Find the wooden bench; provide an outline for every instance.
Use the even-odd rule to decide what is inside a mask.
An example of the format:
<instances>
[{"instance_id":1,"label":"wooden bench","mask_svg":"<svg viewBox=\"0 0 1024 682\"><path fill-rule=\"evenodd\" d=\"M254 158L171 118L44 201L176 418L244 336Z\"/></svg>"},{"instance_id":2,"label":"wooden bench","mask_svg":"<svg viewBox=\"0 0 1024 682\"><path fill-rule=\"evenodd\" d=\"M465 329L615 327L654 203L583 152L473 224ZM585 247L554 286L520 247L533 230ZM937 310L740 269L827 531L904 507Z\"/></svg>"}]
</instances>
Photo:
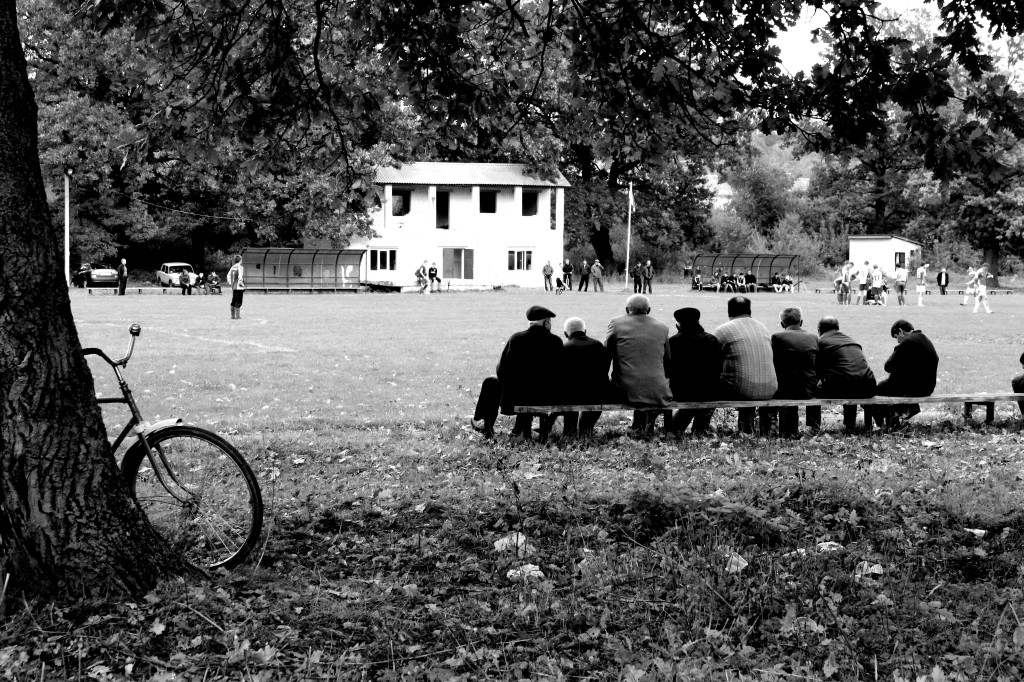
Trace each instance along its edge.
<instances>
[{"instance_id":1,"label":"wooden bench","mask_svg":"<svg viewBox=\"0 0 1024 682\"><path fill-rule=\"evenodd\" d=\"M1024 402L1024 393L979 393L974 394L950 394L915 397L905 397L879 396L859 399L849 398L781 399L756 401L750 400L710 401L702 402L673 402L663 406L638 406L622 403L578 405L515 406L515 413L547 414L565 412L600 411L604 412L623 411L658 411L684 409L716 409L767 408L857 405L862 407L936 403L963 403L964 420L971 420L974 407L986 407L986 424L994 421L995 402Z\"/></svg>"},{"instance_id":2,"label":"wooden bench","mask_svg":"<svg viewBox=\"0 0 1024 682\"><path fill-rule=\"evenodd\" d=\"M1000 295L998 294L1010 295L1014 293L1014 289L987 289L987 294L992 295ZM964 295L968 293L965 289L962 288L957 291L957 295Z\"/></svg>"}]
</instances>

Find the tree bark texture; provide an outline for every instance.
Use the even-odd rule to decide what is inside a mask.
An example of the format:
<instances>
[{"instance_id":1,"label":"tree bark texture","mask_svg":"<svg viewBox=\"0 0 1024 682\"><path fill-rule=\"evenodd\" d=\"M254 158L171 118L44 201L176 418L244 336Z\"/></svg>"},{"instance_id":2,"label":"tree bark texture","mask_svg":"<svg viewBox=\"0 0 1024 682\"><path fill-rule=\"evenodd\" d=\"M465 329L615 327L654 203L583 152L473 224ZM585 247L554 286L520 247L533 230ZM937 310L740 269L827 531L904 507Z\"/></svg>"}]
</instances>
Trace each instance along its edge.
<instances>
[{"instance_id":1,"label":"tree bark texture","mask_svg":"<svg viewBox=\"0 0 1024 682\"><path fill-rule=\"evenodd\" d=\"M993 277L988 283L989 288L1000 288L999 277L999 273L1001 254L1000 244L996 243L983 247L983 261L989 265L989 269Z\"/></svg>"},{"instance_id":2,"label":"tree bark texture","mask_svg":"<svg viewBox=\"0 0 1024 682\"><path fill-rule=\"evenodd\" d=\"M0 559L18 587L31 593L57 595L145 591L162 575L181 571L182 563L157 536L125 488L109 448L89 368L82 356L62 267L62 249L49 216L38 157L36 109L20 39L14 0L0 0L0 254L0 420Z\"/></svg>"}]
</instances>

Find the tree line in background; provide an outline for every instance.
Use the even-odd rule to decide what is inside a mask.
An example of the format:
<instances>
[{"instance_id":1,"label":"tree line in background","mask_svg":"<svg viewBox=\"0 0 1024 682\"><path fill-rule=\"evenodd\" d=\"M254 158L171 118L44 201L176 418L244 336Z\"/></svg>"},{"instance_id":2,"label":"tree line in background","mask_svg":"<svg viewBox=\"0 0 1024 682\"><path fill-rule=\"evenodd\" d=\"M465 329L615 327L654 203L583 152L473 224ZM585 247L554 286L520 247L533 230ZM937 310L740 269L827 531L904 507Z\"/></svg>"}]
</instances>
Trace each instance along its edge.
<instances>
[{"instance_id":1,"label":"tree line in background","mask_svg":"<svg viewBox=\"0 0 1024 682\"><path fill-rule=\"evenodd\" d=\"M559 167L573 184L566 203L566 256L574 262L595 257L621 271L626 263L626 185L635 183L632 255L653 261L659 271L682 271L696 251L798 253L808 273L845 260L848 234L892 233L920 241L935 264L958 267L984 260L1017 269L1022 216L1021 100L1009 75L1021 68L1021 40L1006 37L1009 19L994 13L988 21L1003 38L997 62L953 3L945 3L942 17L921 13L897 19L869 2L838 10L820 37L831 46L811 74L785 75L764 36L795 16L802 3L786 2L778 15L744 19L746 30L733 31L724 9L699 4L609 1L583 13L572 2L499 5L485 2L440 3L426 11L415 1L361 7L318 0L253 5L181 1L150 7L109 1L80 6L58 0L28 0L21 4L22 32L40 111L40 152L45 175L57 189L64 169L72 168L75 260L111 259L127 253L143 264L179 257L216 268L230 251L246 245L300 245L304 239L329 237L339 246L369 230L368 212L378 205L371 176L376 165L413 160L529 162L541 175ZM715 208L709 169L734 189L728 204ZM50 207L58 223L64 198L54 190ZM659 34L646 29L654 20L673 29ZM794 106L813 86L816 96Z\"/></svg>"}]
</instances>

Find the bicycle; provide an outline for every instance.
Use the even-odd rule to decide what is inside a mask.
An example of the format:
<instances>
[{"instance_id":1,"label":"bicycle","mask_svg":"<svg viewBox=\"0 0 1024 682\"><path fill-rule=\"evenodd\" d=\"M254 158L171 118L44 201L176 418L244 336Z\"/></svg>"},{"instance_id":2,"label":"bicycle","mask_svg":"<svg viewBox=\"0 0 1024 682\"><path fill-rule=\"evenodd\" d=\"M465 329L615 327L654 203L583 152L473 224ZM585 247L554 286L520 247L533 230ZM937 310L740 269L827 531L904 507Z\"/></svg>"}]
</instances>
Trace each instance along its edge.
<instances>
[{"instance_id":1,"label":"bicycle","mask_svg":"<svg viewBox=\"0 0 1024 682\"><path fill-rule=\"evenodd\" d=\"M132 416L111 445L112 456L125 444L126 451L119 466L129 489L154 528L192 564L209 568L232 568L243 562L259 542L263 521L263 501L256 476L240 452L222 437L211 431L184 423L180 418L163 420L152 425L146 422L121 371L132 356L136 339L141 335L141 325L131 324L128 350L122 358L113 361L99 348L83 348L84 355L97 355L112 367L123 397L96 397L99 404L127 404Z\"/></svg>"}]
</instances>

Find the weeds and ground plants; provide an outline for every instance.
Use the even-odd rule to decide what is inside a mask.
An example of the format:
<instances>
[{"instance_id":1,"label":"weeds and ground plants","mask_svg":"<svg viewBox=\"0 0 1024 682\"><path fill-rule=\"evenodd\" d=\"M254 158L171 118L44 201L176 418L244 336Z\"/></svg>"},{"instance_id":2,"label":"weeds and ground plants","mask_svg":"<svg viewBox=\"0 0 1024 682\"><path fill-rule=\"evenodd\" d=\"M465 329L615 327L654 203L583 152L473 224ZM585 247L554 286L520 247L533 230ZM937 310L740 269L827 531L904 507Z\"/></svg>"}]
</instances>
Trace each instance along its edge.
<instances>
[{"instance_id":1,"label":"weeds and ground plants","mask_svg":"<svg viewBox=\"0 0 1024 682\"><path fill-rule=\"evenodd\" d=\"M1002 405L994 426L967 424L949 410L930 410L903 432L843 437L837 415L828 415L826 434L794 442L735 437L731 417L717 419L718 436L706 441L628 438L626 415L604 415L593 443L514 446L484 442L465 425L480 378L491 369L504 340L542 293L502 292L445 296L249 296L241 323L230 321L222 298L75 296L74 306L84 344L119 347L130 320L145 327L129 378L148 417L179 415L228 435L258 470L270 511L259 563L202 583L170 582L133 603L38 604L8 593L0 642L0 679L352 679L1015 680L1024 677L1024 519L1021 512L1024 445L1018 416ZM930 334L942 354L942 391L1001 390L1017 368L1021 305L1009 297L998 314L972 317L953 300L909 310L908 318ZM777 309L796 302L811 320L831 311L865 347L878 373L889 348L888 327L901 310L832 308L823 296L755 297L754 314L771 326ZM624 295L561 296L552 306L561 318L581 313L596 337L622 306ZM678 291L655 296L655 315L667 321L676 307L698 304L710 329L723 320L725 298Z\"/></svg>"}]
</instances>

